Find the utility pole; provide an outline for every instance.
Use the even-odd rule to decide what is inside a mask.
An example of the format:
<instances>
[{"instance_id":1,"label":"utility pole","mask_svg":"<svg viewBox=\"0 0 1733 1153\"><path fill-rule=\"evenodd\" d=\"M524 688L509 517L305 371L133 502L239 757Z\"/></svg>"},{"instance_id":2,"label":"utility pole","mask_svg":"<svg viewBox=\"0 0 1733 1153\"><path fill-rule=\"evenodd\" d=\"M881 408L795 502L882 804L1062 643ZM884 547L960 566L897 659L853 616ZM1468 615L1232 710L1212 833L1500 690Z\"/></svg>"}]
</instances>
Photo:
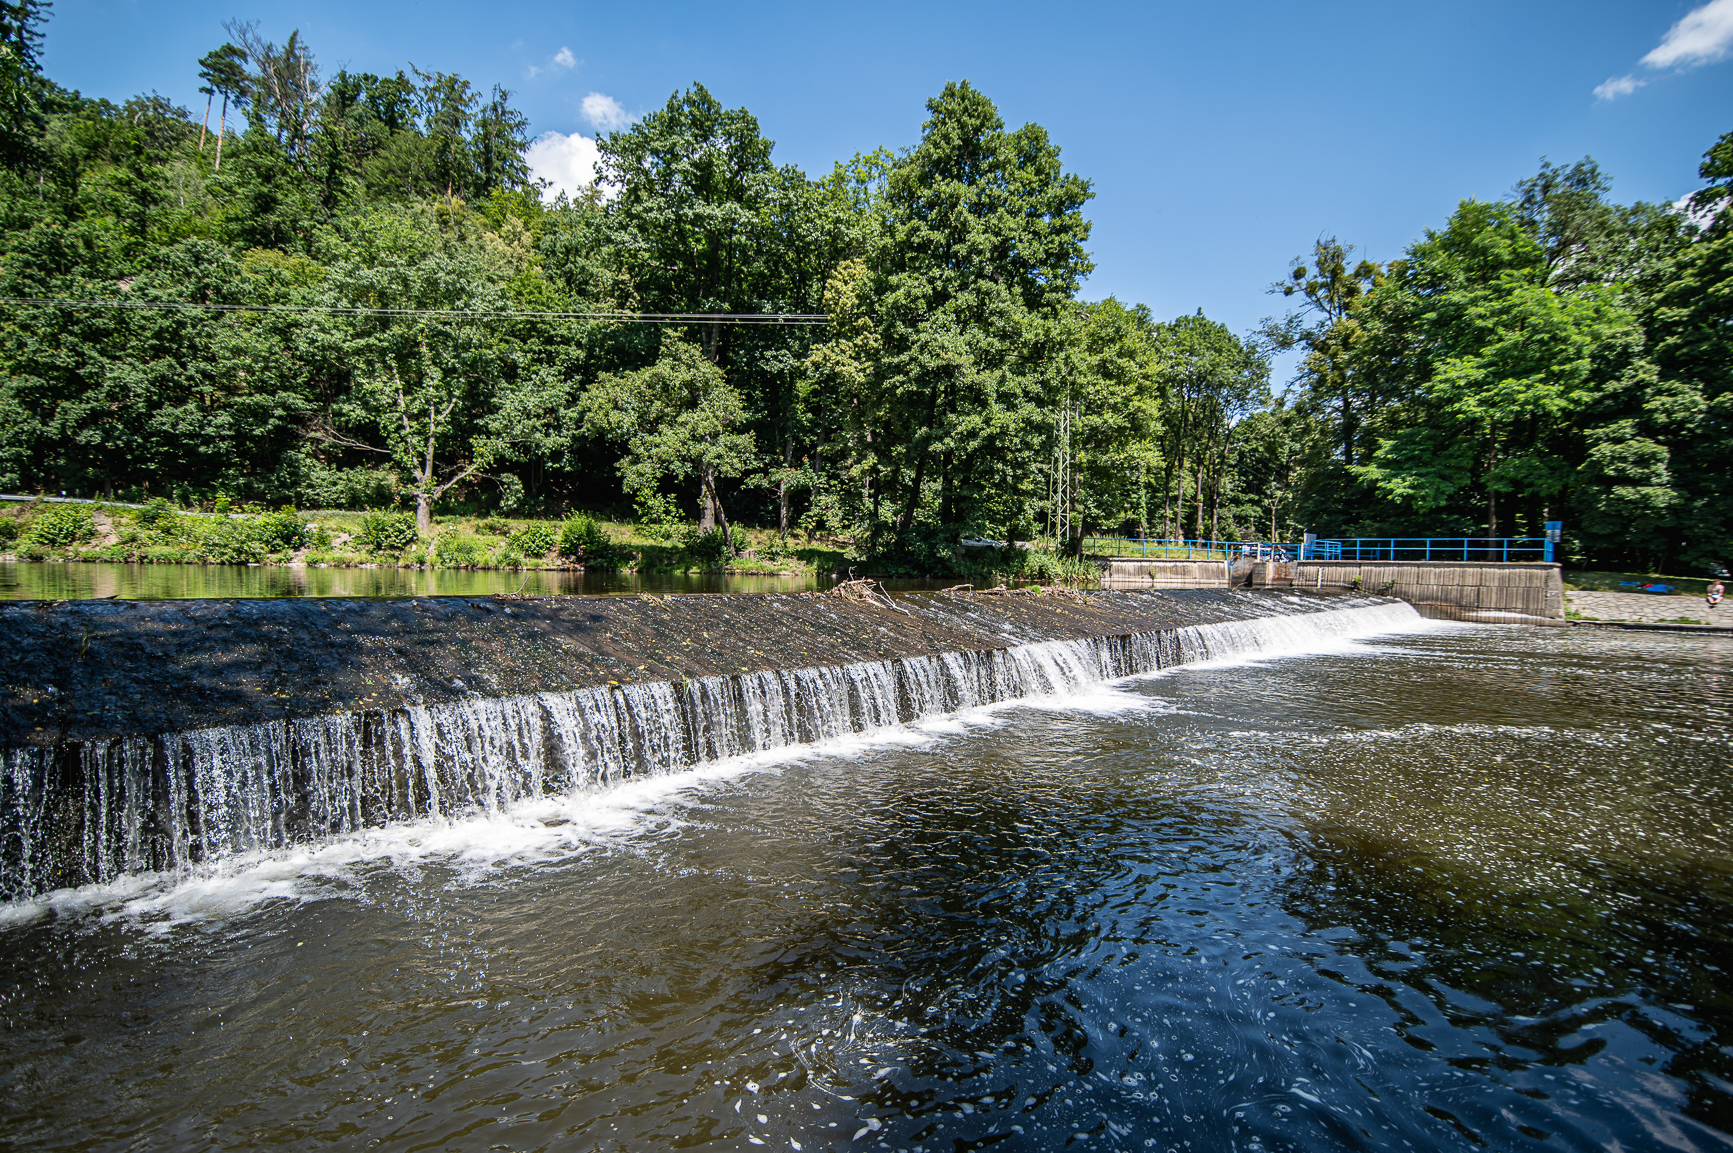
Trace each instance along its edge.
<instances>
[{"instance_id":1,"label":"utility pole","mask_svg":"<svg viewBox=\"0 0 1733 1153\"><path fill-rule=\"evenodd\" d=\"M1072 506L1073 496L1071 452L1072 412L1070 393L1068 387L1066 399L1060 410L1052 473L1050 481L1048 527L1057 544L1068 548L1072 525Z\"/></svg>"}]
</instances>

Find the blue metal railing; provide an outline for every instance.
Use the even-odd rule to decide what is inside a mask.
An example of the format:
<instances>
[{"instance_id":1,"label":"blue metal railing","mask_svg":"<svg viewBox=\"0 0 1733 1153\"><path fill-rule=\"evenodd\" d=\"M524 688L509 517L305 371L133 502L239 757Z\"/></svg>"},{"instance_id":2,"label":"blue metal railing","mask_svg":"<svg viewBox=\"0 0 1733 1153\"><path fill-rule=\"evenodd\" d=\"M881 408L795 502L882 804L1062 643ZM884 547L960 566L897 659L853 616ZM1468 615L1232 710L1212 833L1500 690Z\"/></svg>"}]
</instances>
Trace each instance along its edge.
<instances>
[{"instance_id":1,"label":"blue metal railing","mask_svg":"<svg viewBox=\"0 0 1733 1153\"><path fill-rule=\"evenodd\" d=\"M1478 538L1354 538L1316 541L1316 546L1328 546L1337 555L1313 557L1309 555L1306 559L1333 559L1367 561L1421 561L1444 560L1489 562L1494 561L1554 561L1554 543L1548 538Z\"/></svg>"},{"instance_id":2,"label":"blue metal railing","mask_svg":"<svg viewBox=\"0 0 1733 1153\"><path fill-rule=\"evenodd\" d=\"M1316 547L1320 542L1306 546L1296 543L1278 543L1255 541L1221 541L1197 539L1154 539L1119 537L1086 536L1083 541L1083 552L1122 558L1230 561L1241 560L1291 561L1299 559L1340 559L1321 554Z\"/></svg>"},{"instance_id":3,"label":"blue metal railing","mask_svg":"<svg viewBox=\"0 0 1733 1153\"><path fill-rule=\"evenodd\" d=\"M1085 536L1082 547L1086 553L1124 558L1232 561L1244 559L1278 561L1310 560L1389 561L1554 561L1554 542L1547 538L1367 538L1317 539L1301 543Z\"/></svg>"}]
</instances>

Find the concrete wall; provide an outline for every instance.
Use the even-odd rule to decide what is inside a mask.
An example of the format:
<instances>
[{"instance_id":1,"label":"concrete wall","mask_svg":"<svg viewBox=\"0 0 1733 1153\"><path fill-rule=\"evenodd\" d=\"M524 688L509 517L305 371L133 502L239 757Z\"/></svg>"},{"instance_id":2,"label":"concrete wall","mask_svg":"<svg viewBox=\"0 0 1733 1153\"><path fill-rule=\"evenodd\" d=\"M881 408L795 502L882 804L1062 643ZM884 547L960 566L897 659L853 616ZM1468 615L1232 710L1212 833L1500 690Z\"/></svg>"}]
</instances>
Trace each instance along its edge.
<instances>
[{"instance_id":1,"label":"concrete wall","mask_svg":"<svg viewBox=\"0 0 1733 1153\"><path fill-rule=\"evenodd\" d=\"M1221 561L1146 559L1115 559L1101 562L1103 583L1110 587L1174 588L1223 588L1229 585L1227 566Z\"/></svg>"},{"instance_id":2,"label":"concrete wall","mask_svg":"<svg viewBox=\"0 0 1733 1153\"><path fill-rule=\"evenodd\" d=\"M1306 590L1337 591L1358 588L1366 592L1396 596L1410 602L1426 616L1491 623L1563 621L1565 608L1560 565L1535 562L1488 562L1418 561L1414 562L1304 561L1295 566L1294 587Z\"/></svg>"}]
</instances>

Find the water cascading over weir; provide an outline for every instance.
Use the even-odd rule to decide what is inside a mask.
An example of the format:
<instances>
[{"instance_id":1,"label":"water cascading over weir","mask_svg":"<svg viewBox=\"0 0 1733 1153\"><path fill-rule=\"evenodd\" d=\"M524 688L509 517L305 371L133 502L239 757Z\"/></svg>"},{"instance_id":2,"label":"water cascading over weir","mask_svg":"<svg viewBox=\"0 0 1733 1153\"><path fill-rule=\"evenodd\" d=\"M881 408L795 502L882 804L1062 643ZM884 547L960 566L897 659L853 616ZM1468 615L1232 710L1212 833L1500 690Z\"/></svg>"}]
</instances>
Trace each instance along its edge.
<instances>
[{"instance_id":1,"label":"water cascading over weir","mask_svg":"<svg viewBox=\"0 0 1733 1153\"><path fill-rule=\"evenodd\" d=\"M815 594L733 596L15 603L0 605L0 647L8 670L0 700L0 899L11 900L139 872L209 868L234 855L334 837L399 821L491 811L528 797L589 787L1035 694L1046 694L1189 662L1401 626L1417 619L1408 604L1374 596L1227 590L842 596Z\"/></svg>"}]
</instances>

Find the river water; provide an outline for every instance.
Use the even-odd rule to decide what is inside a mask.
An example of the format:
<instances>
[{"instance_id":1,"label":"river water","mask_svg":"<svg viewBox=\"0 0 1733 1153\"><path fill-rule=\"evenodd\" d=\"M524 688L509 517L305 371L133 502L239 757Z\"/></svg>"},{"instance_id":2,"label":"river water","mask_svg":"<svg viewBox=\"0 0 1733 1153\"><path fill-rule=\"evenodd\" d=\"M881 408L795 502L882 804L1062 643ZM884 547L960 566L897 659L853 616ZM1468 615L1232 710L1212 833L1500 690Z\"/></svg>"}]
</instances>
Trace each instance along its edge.
<instances>
[{"instance_id":1,"label":"river water","mask_svg":"<svg viewBox=\"0 0 1733 1153\"><path fill-rule=\"evenodd\" d=\"M1728 748L1733 650L1723 638L1416 623L1411 631L1163 673L528 805L492 818L394 827L176 882L137 877L0 911L0 1144L29 1149L217 1149L257 1145L506 1150L717 1148L921 1150L1726 1149L1733 1139L1733 997L1729 997L1733 764Z\"/></svg>"},{"instance_id":2,"label":"river water","mask_svg":"<svg viewBox=\"0 0 1733 1153\"><path fill-rule=\"evenodd\" d=\"M136 564L89 562L26 562L0 560L0 600L77 600L99 598L138 600L222 598L479 596L522 593L527 595L652 593L656 594L798 592L831 587L834 578L812 574L777 576L688 573L587 573L571 570L500 570L314 567L281 565ZM925 587L933 582L903 582L904 587Z\"/></svg>"}]
</instances>

